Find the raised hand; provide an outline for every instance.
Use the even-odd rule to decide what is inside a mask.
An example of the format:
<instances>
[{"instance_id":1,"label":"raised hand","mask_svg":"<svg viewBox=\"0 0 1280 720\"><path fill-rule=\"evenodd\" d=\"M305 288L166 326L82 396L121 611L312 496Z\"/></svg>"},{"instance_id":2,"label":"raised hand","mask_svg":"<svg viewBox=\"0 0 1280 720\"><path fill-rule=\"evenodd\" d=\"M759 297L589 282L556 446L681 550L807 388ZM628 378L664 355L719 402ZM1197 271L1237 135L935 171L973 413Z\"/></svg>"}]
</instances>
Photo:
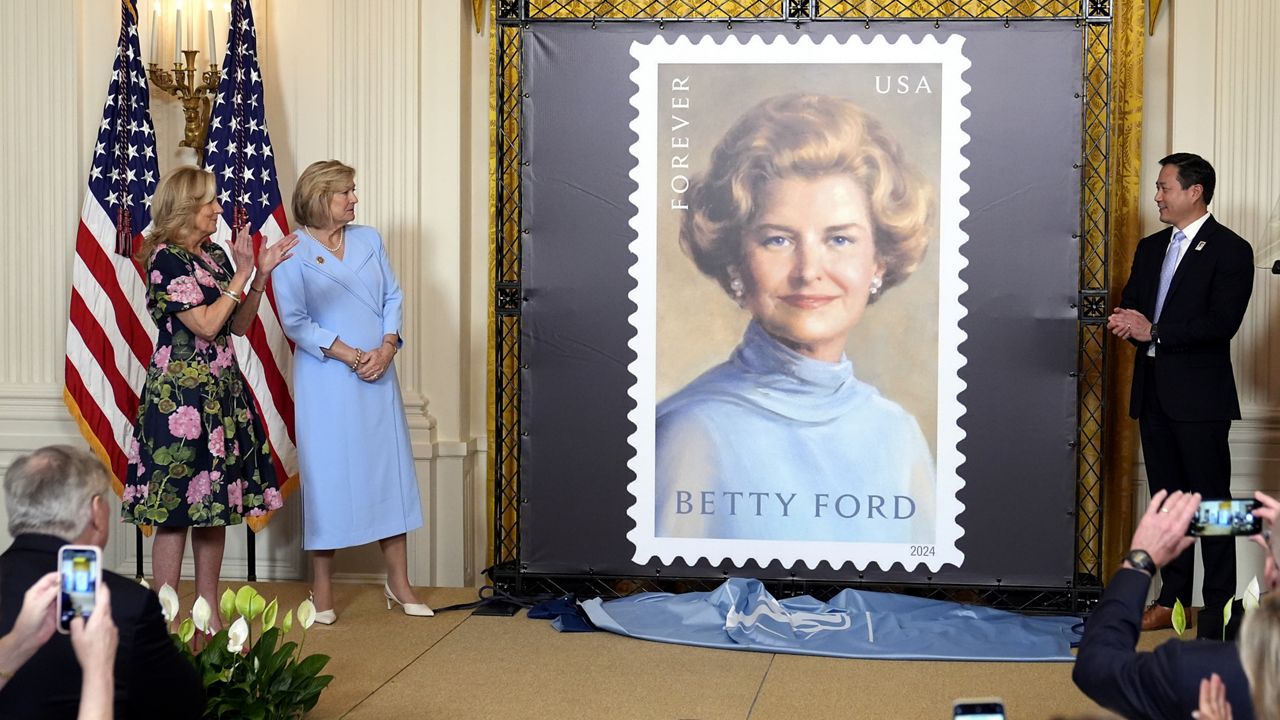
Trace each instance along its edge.
<instances>
[{"instance_id":1,"label":"raised hand","mask_svg":"<svg viewBox=\"0 0 1280 720\"><path fill-rule=\"evenodd\" d=\"M1218 673L1213 673L1210 678L1201 679L1198 710L1191 714L1197 720L1231 720L1232 716L1231 704L1226 700L1226 688Z\"/></svg>"},{"instance_id":2,"label":"raised hand","mask_svg":"<svg viewBox=\"0 0 1280 720\"><path fill-rule=\"evenodd\" d=\"M25 592L21 609L12 629L12 633L22 646L29 648L33 651L44 644L54 632L56 620L56 600L59 590L58 574L54 572L45 575Z\"/></svg>"},{"instance_id":3,"label":"raised hand","mask_svg":"<svg viewBox=\"0 0 1280 720\"><path fill-rule=\"evenodd\" d=\"M71 640L74 652L84 672L95 672L111 666L114 662L118 641L118 630L113 620L111 612L110 592L105 582L98 584L95 606L87 621L77 613L72 619L70 628Z\"/></svg>"},{"instance_id":4,"label":"raised hand","mask_svg":"<svg viewBox=\"0 0 1280 720\"><path fill-rule=\"evenodd\" d=\"M1264 569L1265 591L1273 591L1280 588L1280 568L1277 564L1275 551L1280 545L1280 538L1275 537L1277 519L1280 519L1280 501L1262 492L1255 492L1255 498L1261 505L1252 512L1264 520L1264 530L1262 534L1251 536L1249 539L1260 546L1266 552L1266 560Z\"/></svg>"},{"instance_id":5,"label":"raised hand","mask_svg":"<svg viewBox=\"0 0 1280 720\"><path fill-rule=\"evenodd\" d=\"M291 233L272 244L264 246L258 255L257 264L257 271L264 276L268 275L282 262L292 256L292 250L299 242L295 233Z\"/></svg>"},{"instance_id":6,"label":"raised hand","mask_svg":"<svg viewBox=\"0 0 1280 720\"><path fill-rule=\"evenodd\" d=\"M244 272L254 267L254 250L252 238L246 225L236 232L231 242L231 247L234 263L238 272Z\"/></svg>"},{"instance_id":7,"label":"raised hand","mask_svg":"<svg viewBox=\"0 0 1280 720\"><path fill-rule=\"evenodd\" d=\"M1168 495L1165 490L1160 490L1152 496L1151 502L1136 528L1130 547L1147 551L1157 567L1163 567L1195 542L1195 538L1187 535L1187 530L1202 498L1199 493L1185 493L1178 491Z\"/></svg>"}]
</instances>

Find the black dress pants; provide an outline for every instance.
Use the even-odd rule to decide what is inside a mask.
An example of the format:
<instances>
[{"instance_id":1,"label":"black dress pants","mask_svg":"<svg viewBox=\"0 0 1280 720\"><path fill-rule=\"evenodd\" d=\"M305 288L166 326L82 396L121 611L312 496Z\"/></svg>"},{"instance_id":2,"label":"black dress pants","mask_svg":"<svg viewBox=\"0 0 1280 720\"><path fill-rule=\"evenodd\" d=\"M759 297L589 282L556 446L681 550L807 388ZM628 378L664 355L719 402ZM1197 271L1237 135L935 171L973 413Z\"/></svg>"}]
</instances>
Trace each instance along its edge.
<instances>
[{"instance_id":1,"label":"black dress pants","mask_svg":"<svg viewBox=\"0 0 1280 720\"><path fill-rule=\"evenodd\" d=\"M1149 364L1144 375L1143 407L1139 422L1142 445L1151 494L1163 489L1169 491L1199 492L1204 499L1230 499L1231 467L1228 438L1231 421L1174 421L1165 414L1161 405L1153 366L1159 358L1141 358ZM1221 609L1234 597L1236 582L1235 537L1204 538L1199 540L1204 569L1203 593L1205 608L1200 625L1205 637L1221 637ZM1160 570L1163 583L1157 603L1170 608L1179 599L1185 608L1191 606L1194 578L1194 545ZM1166 388L1165 392L1177 392L1176 388Z\"/></svg>"}]
</instances>

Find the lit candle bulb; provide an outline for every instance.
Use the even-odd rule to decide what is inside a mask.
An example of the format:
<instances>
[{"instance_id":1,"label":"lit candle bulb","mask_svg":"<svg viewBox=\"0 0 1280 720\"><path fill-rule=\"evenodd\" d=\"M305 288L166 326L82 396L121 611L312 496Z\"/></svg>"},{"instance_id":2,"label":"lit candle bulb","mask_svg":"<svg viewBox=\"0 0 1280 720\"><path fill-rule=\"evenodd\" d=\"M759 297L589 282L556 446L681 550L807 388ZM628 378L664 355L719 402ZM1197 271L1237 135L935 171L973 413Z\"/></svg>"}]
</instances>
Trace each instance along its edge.
<instances>
[{"instance_id":1,"label":"lit candle bulb","mask_svg":"<svg viewBox=\"0 0 1280 720\"><path fill-rule=\"evenodd\" d=\"M182 18L182 5L181 0L176 3L175 30L175 64L182 64L183 27Z\"/></svg>"},{"instance_id":2,"label":"lit candle bulb","mask_svg":"<svg viewBox=\"0 0 1280 720\"><path fill-rule=\"evenodd\" d=\"M150 42L149 55L151 62L156 62L157 38L157 28L159 24L161 11L160 0L155 0L153 4L153 17L150 24Z\"/></svg>"},{"instance_id":3,"label":"lit candle bulb","mask_svg":"<svg viewBox=\"0 0 1280 720\"><path fill-rule=\"evenodd\" d=\"M209 63L212 64L216 63L217 57L216 53L213 6L212 0L206 0L207 14L207 28L209 47Z\"/></svg>"}]
</instances>

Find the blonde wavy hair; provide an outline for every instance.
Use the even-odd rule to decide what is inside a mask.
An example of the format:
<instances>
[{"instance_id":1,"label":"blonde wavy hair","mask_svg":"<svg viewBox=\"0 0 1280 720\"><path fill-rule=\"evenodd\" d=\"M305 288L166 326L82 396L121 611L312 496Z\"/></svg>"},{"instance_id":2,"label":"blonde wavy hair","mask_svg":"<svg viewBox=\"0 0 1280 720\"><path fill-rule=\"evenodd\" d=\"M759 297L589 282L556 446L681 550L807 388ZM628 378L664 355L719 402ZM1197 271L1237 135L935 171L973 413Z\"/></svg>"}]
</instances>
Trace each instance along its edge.
<instances>
[{"instance_id":1,"label":"blonde wavy hair","mask_svg":"<svg viewBox=\"0 0 1280 720\"><path fill-rule=\"evenodd\" d=\"M355 169L337 160L316 161L308 166L298 178L291 201L295 222L313 227L321 227L331 220L328 204L334 194L346 189L354 183Z\"/></svg>"},{"instance_id":2,"label":"blonde wavy hair","mask_svg":"<svg viewBox=\"0 0 1280 720\"><path fill-rule=\"evenodd\" d=\"M180 166L161 179L152 201L152 223L149 232L145 233L143 242L135 254L135 258L144 265L148 263L157 245L168 242L181 242L194 231L193 218L197 208L214 200L216 193L216 182L213 173L191 166Z\"/></svg>"},{"instance_id":3,"label":"blonde wavy hair","mask_svg":"<svg viewBox=\"0 0 1280 720\"><path fill-rule=\"evenodd\" d=\"M1249 680L1254 716L1258 718L1280 718L1280 595L1272 593L1261 598L1259 606L1246 614L1239 635L1239 650L1242 665Z\"/></svg>"},{"instance_id":4,"label":"blonde wavy hair","mask_svg":"<svg viewBox=\"0 0 1280 720\"><path fill-rule=\"evenodd\" d=\"M765 183L779 179L849 175L866 191L873 226L877 258L886 265L881 292L869 297L872 303L889 288L902 282L918 267L934 234L936 209L934 189L906 159L899 144L880 122L849 100L826 95L792 94L768 98L747 111L728 131L713 152L709 171L692 180L680 234L680 244L702 273L717 281L731 295L729 269L742 261L741 235L755 221Z\"/></svg>"}]
</instances>

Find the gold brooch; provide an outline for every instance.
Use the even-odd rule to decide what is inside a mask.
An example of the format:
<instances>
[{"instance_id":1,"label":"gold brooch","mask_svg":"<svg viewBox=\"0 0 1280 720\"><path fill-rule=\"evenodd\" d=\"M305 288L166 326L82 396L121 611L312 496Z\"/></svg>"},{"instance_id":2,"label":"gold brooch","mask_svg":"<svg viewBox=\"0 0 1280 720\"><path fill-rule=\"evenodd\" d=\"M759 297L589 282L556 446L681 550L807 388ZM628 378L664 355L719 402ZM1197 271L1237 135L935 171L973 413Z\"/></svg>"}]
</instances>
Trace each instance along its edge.
<instances>
[{"instance_id":1,"label":"gold brooch","mask_svg":"<svg viewBox=\"0 0 1280 720\"><path fill-rule=\"evenodd\" d=\"M317 263L322 264L324 264L325 261L323 257L317 255L316 259Z\"/></svg>"}]
</instances>

